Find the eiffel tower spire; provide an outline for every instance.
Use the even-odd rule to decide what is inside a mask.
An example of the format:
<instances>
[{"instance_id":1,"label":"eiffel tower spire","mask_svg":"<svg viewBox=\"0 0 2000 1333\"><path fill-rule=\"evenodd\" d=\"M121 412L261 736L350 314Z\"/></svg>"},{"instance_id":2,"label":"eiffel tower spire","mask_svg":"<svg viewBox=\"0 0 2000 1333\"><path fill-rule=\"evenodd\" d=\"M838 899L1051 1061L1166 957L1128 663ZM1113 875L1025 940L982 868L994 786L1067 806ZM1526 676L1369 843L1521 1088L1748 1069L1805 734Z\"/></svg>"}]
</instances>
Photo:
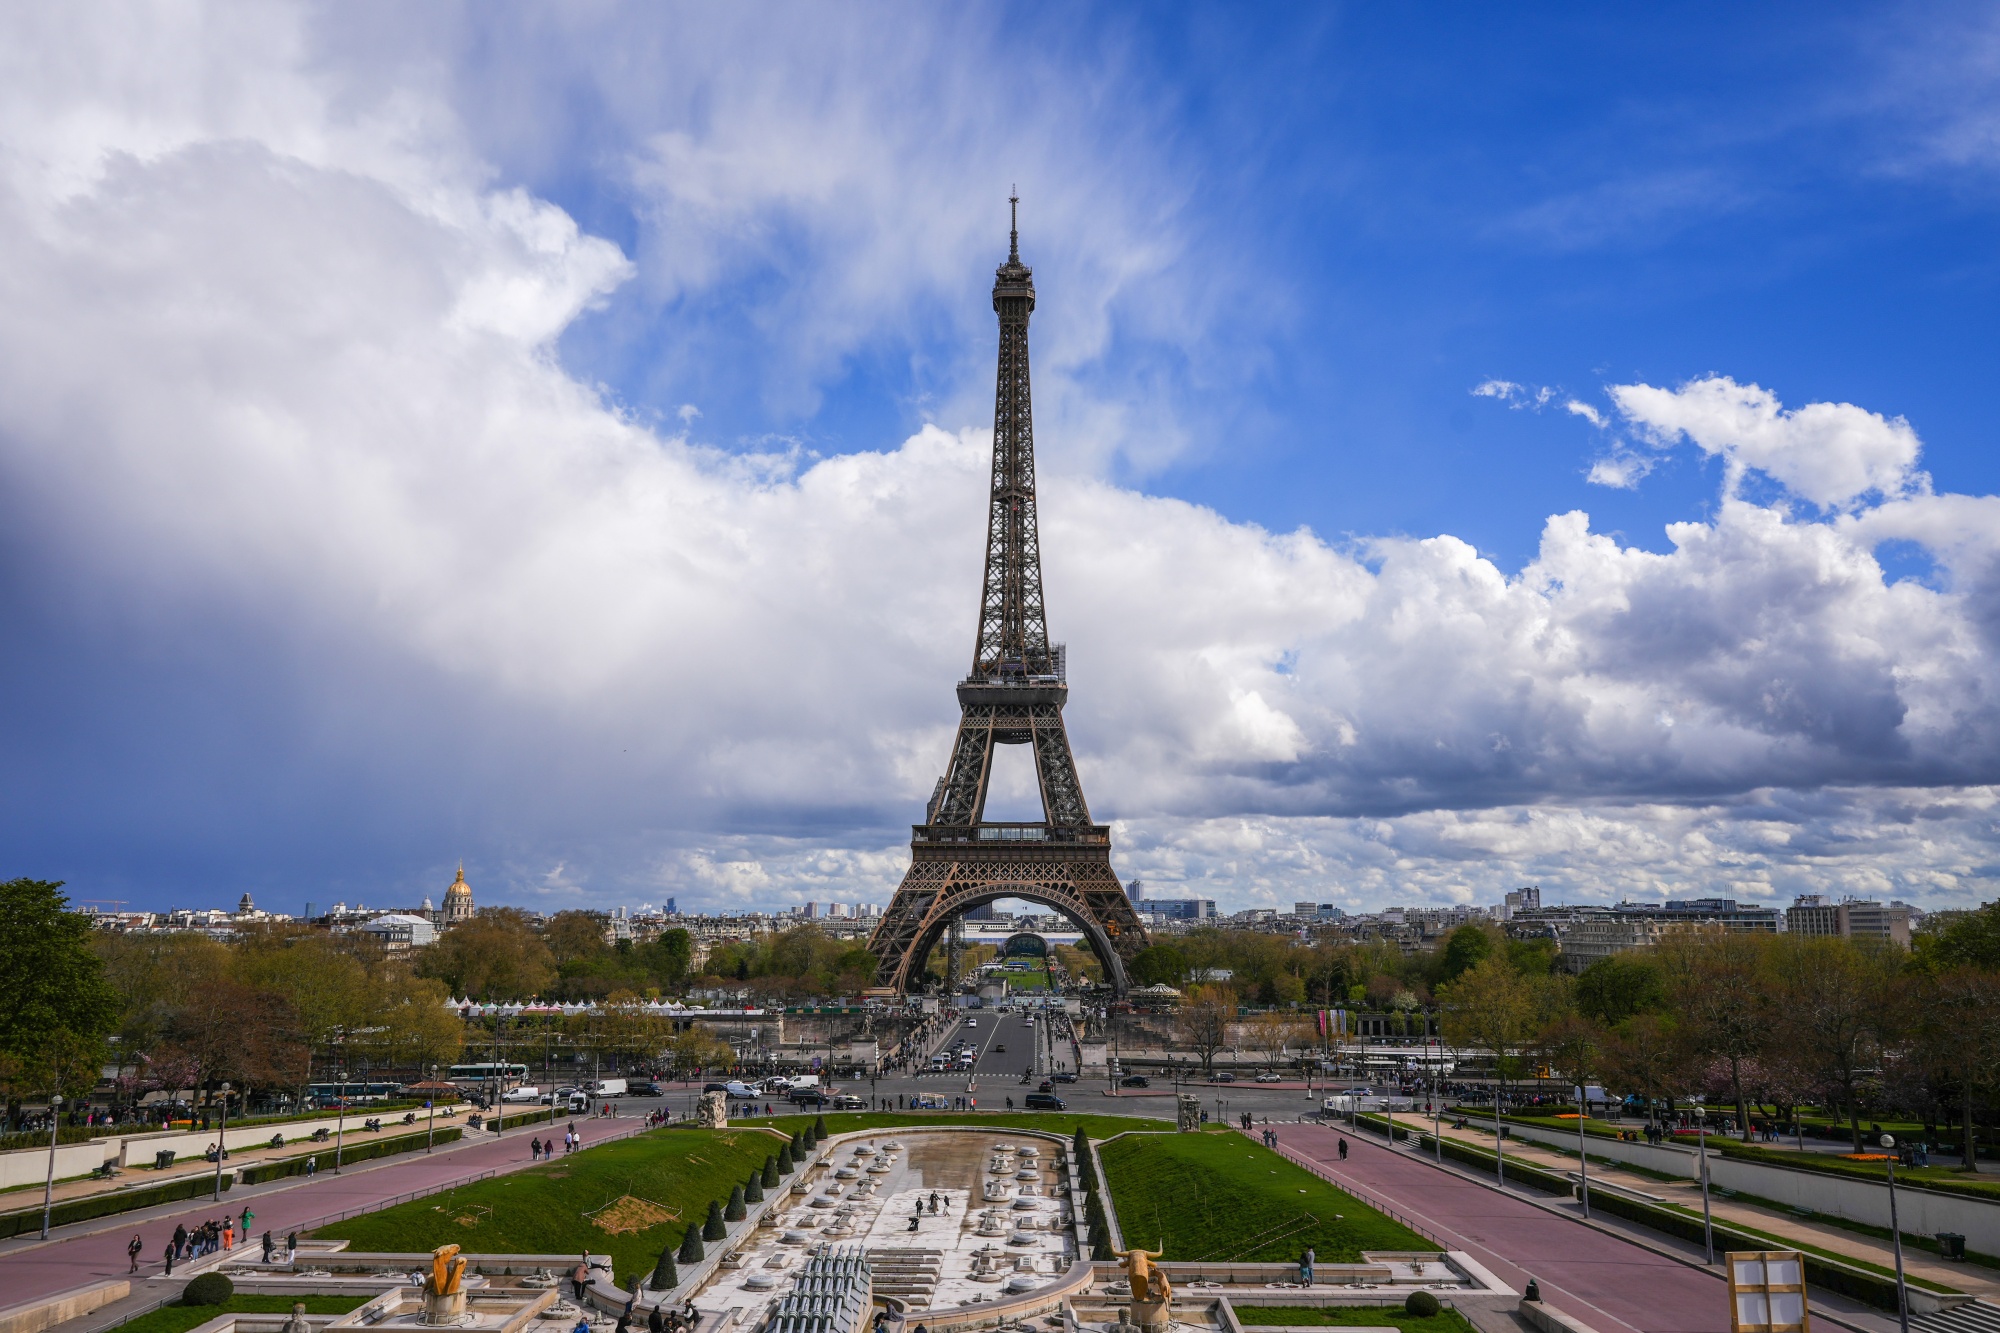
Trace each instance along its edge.
<instances>
[{"instance_id":1,"label":"eiffel tower spire","mask_svg":"<svg viewBox=\"0 0 2000 1333\"><path fill-rule=\"evenodd\" d=\"M1009 199L1014 212L1008 260L997 269L992 301L1000 324L988 533L981 616L971 678L997 679L1056 675L1044 612L1036 503L1028 327L1036 300L1031 269L1020 262L1018 239L1018 194Z\"/></svg>"},{"instance_id":2,"label":"eiffel tower spire","mask_svg":"<svg viewBox=\"0 0 2000 1333\"><path fill-rule=\"evenodd\" d=\"M997 269L992 301L1000 325L986 556L973 668L957 688L961 719L946 772L938 781L922 822L913 828L911 867L870 941L881 986L907 991L924 983L926 959L950 926L970 908L1007 896L1048 904L1080 927L1115 993L1126 989L1125 959L1147 943L1143 927L1111 867L1109 828L1092 822L1061 716L1068 697L1064 649L1050 643L1044 610L1037 515L1028 336L1035 299L1032 271L1020 261L1017 195L1014 195L1008 259ZM996 745L1031 745L1044 817L1033 823L993 823L984 818Z\"/></svg>"}]
</instances>

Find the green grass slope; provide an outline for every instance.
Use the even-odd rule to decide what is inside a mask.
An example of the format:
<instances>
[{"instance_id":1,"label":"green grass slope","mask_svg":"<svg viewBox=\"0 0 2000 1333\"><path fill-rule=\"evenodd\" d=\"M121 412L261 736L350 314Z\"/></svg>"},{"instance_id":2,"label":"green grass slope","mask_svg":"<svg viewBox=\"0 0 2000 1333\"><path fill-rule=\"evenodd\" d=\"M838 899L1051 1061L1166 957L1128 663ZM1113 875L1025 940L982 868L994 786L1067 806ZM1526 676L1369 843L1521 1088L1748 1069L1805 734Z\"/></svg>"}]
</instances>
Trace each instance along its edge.
<instances>
[{"instance_id":1,"label":"green grass slope","mask_svg":"<svg viewBox=\"0 0 2000 1333\"><path fill-rule=\"evenodd\" d=\"M753 1130L711 1131L680 1129L655 1131L558 1158L549 1163L329 1225L314 1233L321 1237L346 1239L361 1251L416 1252L455 1242L470 1252L580 1254L587 1251L612 1255L617 1281L629 1289L634 1276L650 1272L663 1247L678 1245L689 1222L701 1223L712 1199L726 1202L733 1187L743 1183L781 1143L774 1135ZM679 1218L640 1231L611 1235L585 1215L627 1194L679 1213Z\"/></svg>"},{"instance_id":2,"label":"green grass slope","mask_svg":"<svg viewBox=\"0 0 2000 1333\"><path fill-rule=\"evenodd\" d=\"M1442 1309L1436 1316L1422 1317L1410 1315L1400 1306L1339 1306L1317 1307L1280 1306L1265 1307L1233 1305L1238 1321L1246 1327L1262 1326L1395 1327L1403 1333L1474 1333L1473 1327L1465 1317L1452 1309Z\"/></svg>"},{"instance_id":3,"label":"green grass slope","mask_svg":"<svg viewBox=\"0 0 2000 1333\"><path fill-rule=\"evenodd\" d=\"M1363 1250L1433 1250L1429 1241L1241 1134L1131 1135L1102 1146L1100 1153L1126 1244L1162 1250L1167 1260L1295 1261L1309 1245L1320 1263L1358 1262Z\"/></svg>"}]
</instances>

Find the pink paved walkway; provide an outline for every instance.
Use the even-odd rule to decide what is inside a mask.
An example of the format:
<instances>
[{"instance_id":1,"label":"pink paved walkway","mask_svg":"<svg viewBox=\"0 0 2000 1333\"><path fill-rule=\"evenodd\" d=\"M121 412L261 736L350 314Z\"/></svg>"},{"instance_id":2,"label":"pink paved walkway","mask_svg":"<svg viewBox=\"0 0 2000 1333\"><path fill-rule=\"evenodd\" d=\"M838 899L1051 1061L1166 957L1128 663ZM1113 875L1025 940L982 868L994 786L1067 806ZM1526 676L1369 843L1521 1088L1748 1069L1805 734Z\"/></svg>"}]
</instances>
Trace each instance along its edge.
<instances>
[{"instance_id":1,"label":"pink paved walkway","mask_svg":"<svg viewBox=\"0 0 2000 1333\"><path fill-rule=\"evenodd\" d=\"M265 1186L227 1190L219 1203L208 1197L137 1212L124 1218L103 1218L57 1228L49 1243L23 1237L0 1244L0 1307L22 1303L105 1279L128 1276L127 1244L135 1232L145 1241L140 1277L159 1277L167 1240L180 1222L191 1227L227 1212L238 1216L247 1202L253 1214L252 1230L259 1239L266 1229L280 1242L289 1230L332 1215L485 1172L518 1170L531 1164L529 1139L560 1137L569 1123L561 1120L554 1126L539 1125L498 1136L475 1136L472 1142L442 1146L433 1154L404 1154L349 1167L338 1177L331 1172L331 1148L320 1154L321 1171L311 1182L292 1177ZM577 1118L574 1122L586 1145L633 1132L640 1124L636 1120Z\"/></svg>"},{"instance_id":2,"label":"pink paved walkway","mask_svg":"<svg viewBox=\"0 0 2000 1333\"><path fill-rule=\"evenodd\" d=\"M1503 1280L1521 1289L1530 1275L1538 1279L1547 1302L1606 1333L1726 1333L1730 1323L1724 1282L1633 1244L1437 1168L1370 1138L1316 1125L1292 1124L1277 1127L1280 1147L1295 1156L1311 1159L1337 1182L1355 1184L1362 1196L1377 1195L1455 1248L1466 1250ZM1338 1160L1337 1140L1343 1136L1351 1146L1348 1161Z\"/></svg>"}]
</instances>

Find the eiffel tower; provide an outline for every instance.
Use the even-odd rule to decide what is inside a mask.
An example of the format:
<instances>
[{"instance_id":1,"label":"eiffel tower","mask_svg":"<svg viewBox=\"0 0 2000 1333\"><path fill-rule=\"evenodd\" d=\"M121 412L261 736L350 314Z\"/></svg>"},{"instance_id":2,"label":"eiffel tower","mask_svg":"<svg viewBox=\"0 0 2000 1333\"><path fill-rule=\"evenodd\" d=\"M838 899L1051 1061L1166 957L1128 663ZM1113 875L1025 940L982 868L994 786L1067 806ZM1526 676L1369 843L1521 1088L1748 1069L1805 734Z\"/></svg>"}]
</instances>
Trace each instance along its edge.
<instances>
[{"instance_id":1,"label":"eiffel tower","mask_svg":"<svg viewBox=\"0 0 2000 1333\"><path fill-rule=\"evenodd\" d=\"M1109 827L1092 823L1061 716L1067 693L1064 647L1049 642L1043 600L1036 506L1027 324L1036 302L1031 270L1019 260L1017 195L1008 258L997 270L992 299L1000 327L988 537L978 632L971 672L956 688L962 715L946 773L937 782L922 824L913 826L911 866L870 941L879 986L908 992L924 984L928 957L951 922L971 908L1002 898L1021 898L1048 905L1080 927L1116 995L1126 990L1125 960L1147 943L1143 927L1111 866ZM984 820L995 745L1031 745L1045 818L1039 822L1007 823Z\"/></svg>"}]
</instances>

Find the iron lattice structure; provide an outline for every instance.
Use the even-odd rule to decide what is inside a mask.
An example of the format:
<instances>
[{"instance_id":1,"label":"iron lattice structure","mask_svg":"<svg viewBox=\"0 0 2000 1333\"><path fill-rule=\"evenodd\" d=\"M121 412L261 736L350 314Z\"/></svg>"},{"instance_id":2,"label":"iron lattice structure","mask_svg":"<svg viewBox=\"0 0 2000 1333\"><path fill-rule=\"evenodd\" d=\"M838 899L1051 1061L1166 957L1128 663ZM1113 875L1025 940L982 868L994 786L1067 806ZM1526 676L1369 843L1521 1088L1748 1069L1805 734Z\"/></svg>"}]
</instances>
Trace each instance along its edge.
<instances>
[{"instance_id":1,"label":"iron lattice structure","mask_svg":"<svg viewBox=\"0 0 2000 1333\"><path fill-rule=\"evenodd\" d=\"M1000 329L988 532L978 631L971 672L956 688L962 716L945 774L938 780L922 823L913 827L912 865L868 945L877 959L877 985L908 991L922 985L929 956L951 923L973 907L1016 896L1045 904L1078 924L1117 994L1126 990L1125 960L1147 943L1143 927L1111 866L1109 828L1092 823L1062 718L1067 694L1065 650L1049 641L1043 597L1036 501L1028 326L1036 302L1031 270L1020 261L1016 222L1007 261L997 269L992 298ZM983 820L994 752L1002 743L1031 745L1045 817L1040 823L997 823Z\"/></svg>"}]
</instances>

